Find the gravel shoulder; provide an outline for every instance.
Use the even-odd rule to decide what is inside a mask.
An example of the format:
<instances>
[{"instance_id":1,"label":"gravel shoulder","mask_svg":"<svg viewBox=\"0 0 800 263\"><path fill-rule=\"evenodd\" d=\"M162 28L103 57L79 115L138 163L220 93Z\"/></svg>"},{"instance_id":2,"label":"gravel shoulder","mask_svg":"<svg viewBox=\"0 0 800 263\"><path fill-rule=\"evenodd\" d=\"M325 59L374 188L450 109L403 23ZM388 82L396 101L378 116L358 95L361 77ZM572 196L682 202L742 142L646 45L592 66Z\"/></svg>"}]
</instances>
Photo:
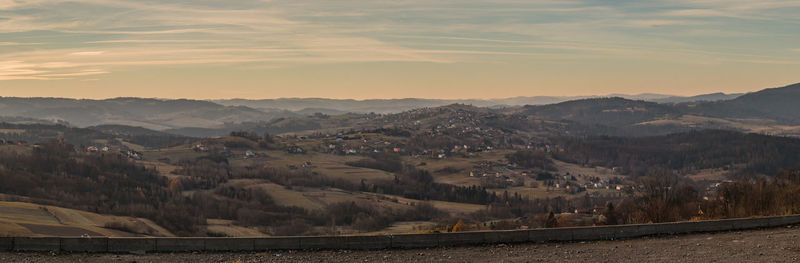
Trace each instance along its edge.
<instances>
[{"instance_id":1,"label":"gravel shoulder","mask_svg":"<svg viewBox=\"0 0 800 263\"><path fill-rule=\"evenodd\" d=\"M800 226L787 227L757 230L674 236L663 236L611 241L535 244L532 243L450 248L367 251L276 251L252 253L190 253L131 255L127 254L61 254L39 253L0 253L0 262L680 262L797 262L800 258Z\"/></svg>"}]
</instances>

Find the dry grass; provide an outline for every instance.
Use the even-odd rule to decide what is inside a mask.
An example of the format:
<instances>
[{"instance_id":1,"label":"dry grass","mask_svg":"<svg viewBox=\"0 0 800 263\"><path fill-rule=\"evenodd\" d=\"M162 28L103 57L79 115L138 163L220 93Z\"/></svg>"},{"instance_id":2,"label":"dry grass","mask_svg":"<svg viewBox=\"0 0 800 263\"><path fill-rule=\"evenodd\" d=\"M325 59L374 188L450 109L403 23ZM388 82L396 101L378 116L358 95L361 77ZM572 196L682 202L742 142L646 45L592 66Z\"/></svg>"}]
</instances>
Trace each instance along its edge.
<instances>
[{"instance_id":1,"label":"dry grass","mask_svg":"<svg viewBox=\"0 0 800 263\"><path fill-rule=\"evenodd\" d=\"M255 229L241 226L234 225L233 221L229 220L215 219L207 219L207 231L214 234L227 236L230 237L262 237L267 235Z\"/></svg>"},{"instance_id":2,"label":"dry grass","mask_svg":"<svg viewBox=\"0 0 800 263\"><path fill-rule=\"evenodd\" d=\"M357 184L363 179L368 181L377 180L393 180L394 174L384 171L366 168L349 166L344 163L362 159L362 156L342 156L336 155L315 153L303 154L289 154L282 151L264 151L270 158L253 158L245 160L238 158L231 161L231 165L240 167L249 166L261 167L265 166L279 168L287 168L291 166L297 167L300 169L307 169L312 172L317 172L331 178L340 179ZM309 168L302 168L302 166L307 160L311 162L313 166Z\"/></svg>"},{"instance_id":3,"label":"dry grass","mask_svg":"<svg viewBox=\"0 0 800 263\"><path fill-rule=\"evenodd\" d=\"M136 234L105 228L107 224L114 222L121 223L136 223L147 226L148 230L158 236L173 236L170 232L158 226L150 220L128 217L104 215L83 211L52 206L44 206L30 203L18 202L0 202L0 236L5 235L38 235L42 236L53 235L73 235L82 231L92 235L113 236L135 236Z\"/></svg>"},{"instance_id":4,"label":"dry grass","mask_svg":"<svg viewBox=\"0 0 800 263\"><path fill-rule=\"evenodd\" d=\"M325 204L313 198L308 197L310 194L293 190L286 189L285 187L277 184L269 183L262 183L249 186L248 188L257 188L262 190L269 194L275 201L277 203L284 206L294 206L303 208L309 210L315 210L324 208Z\"/></svg>"},{"instance_id":5,"label":"dry grass","mask_svg":"<svg viewBox=\"0 0 800 263\"><path fill-rule=\"evenodd\" d=\"M21 134L25 132L27 130L21 129L0 129L0 133L7 134Z\"/></svg>"},{"instance_id":6,"label":"dry grass","mask_svg":"<svg viewBox=\"0 0 800 263\"><path fill-rule=\"evenodd\" d=\"M730 172L722 169L704 169L691 174L688 174L687 177L696 182L705 181L721 181L726 179Z\"/></svg>"},{"instance_id":7,"label":"dry grass","mask_svg":"<svg viewBox=\"0 0 800 263\"><path fill-rule=\"evenodd\" d=\"M761 119L728 119L708 117L692 115L684 115L676 119L663 119L639 123L638 125L675 125L693 127L708 127L712 128L719 127L726 127L744 130L748 132L768 134L779 135L785 135L800 136L800 126L780 125L773 120Z\"/></svg>"},{"instance_id":8,"label":"dry grass","mask_svg":"<svg viewBox=\"0 0 800 263\"><path fill-rule=\"evenodd\" d=\"M575 164L563 162L556 160L552 160L558 169L558 173L563 174L569 173L574 176L582 175L587 176L599 177L603 179L609 179L613 177L622 177L622 175L613 174L615 173L611 169L604 167L586 167Z\"/></svg>"}]
</instances>

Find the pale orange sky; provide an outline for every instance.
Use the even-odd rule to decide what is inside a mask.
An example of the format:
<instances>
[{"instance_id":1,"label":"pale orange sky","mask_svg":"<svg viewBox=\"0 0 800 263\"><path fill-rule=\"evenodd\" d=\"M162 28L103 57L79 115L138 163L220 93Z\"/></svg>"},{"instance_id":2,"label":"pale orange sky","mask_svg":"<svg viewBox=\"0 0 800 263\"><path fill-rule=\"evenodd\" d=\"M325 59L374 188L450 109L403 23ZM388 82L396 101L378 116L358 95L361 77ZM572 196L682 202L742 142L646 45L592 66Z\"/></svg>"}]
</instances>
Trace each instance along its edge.
<instances>
[{"instance_id":1,"label":"pale orange sky","mask_svg":"<svg viewBox=\"0 0 800 263\"><path fill-rule=\"evenodd\" d=\"M782 0L664 1L499 0L424 1L416 0L389 2L359 0L319 2L315 1L194 1L188 3L147 0L52 0L0 1L0 96L93 98L132 97L185 98L193 99L311 97L367 99L378 98L502 98L520 96L563 96L655 93L681 95L748 92L800 82L800 2Z\"/></svg>"}]
</instances>

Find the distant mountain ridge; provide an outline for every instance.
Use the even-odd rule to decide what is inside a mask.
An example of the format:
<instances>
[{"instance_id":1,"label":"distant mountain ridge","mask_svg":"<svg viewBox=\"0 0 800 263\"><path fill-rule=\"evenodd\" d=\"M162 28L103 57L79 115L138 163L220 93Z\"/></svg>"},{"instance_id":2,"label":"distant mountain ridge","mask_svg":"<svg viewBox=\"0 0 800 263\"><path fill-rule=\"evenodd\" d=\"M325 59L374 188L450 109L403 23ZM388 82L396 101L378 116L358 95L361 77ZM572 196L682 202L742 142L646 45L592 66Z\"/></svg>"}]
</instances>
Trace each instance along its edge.
<instances>
[{"instance_id":1,"label":"distant mountain ridge","mask_svg":"<svg viewBox=\"0 0 800 263\"><path fill-rule=\"evenodd\" d=\"M800 82L789 86L765 89L760 91L745 94L734 99L707 103L693 104L685 104L685 106L690 106L692 111L701 113L709 116L733 118L769 118L778 120L787 123L800 123Z\"/></svg>"},{"instance_id":2,"label":"distant mountain ridge","mask_svg":"<svg viewBox=\"0 0 800 263\"><path fill-rule=\"evenodd\" d=\"M455 104L471 106L463 109L468 112L476 108L491 110L491 114L500 115L516 114L518 119L535 119L588 125L586 129L613 132L629 129L622 135L651 134L704 128L746 130L777 134L800 134L793 126L800 123L800 83L784 87L743 94L716 93L685 97L655 94L604 96L550 97L546 96L493 99L442 100L409 98L403 99L348 100L316 98L290 98L259 100L236 99L211 101L180 99L119 98L100 100L53 98L16 98L0 97L0 122L19 123L59 123L77 127L93 127L108 132L148 133L130 127L140 127L155 131L194 137L210 137L224 135L235 130L253 130L276 134L310 130L355 127L362 124L370 124L367 120L375 117L371 113L389 115L421 109L431 109ZM384 118L408 121L410 114ZM764 129L753 129L754 125L768 127Z\"/></svg>"},{"instance_id":3,"label":"distant mountain ridge","mask_svg":"<svg viewBox=\"0 0 800 263\"><path fill-rule=\"evenodd\" d=\"M612 126L619 126L630 125L641 122L661 118L670 118L681 114L681 112L670 105L661 104L639 100L633 100L617 97L611 98L602 98L575 100L554 104L536 106L530 105L525 107L525 114L543 119L552 120L568 120L586 124L598 124Z\"/></svg>"},{"instance_id":4,"label":"distant mountain ridge","mask_svg":"<svg viewBox=\"0 0 800 263\"><path fill-rule=\"evenodd\" d=\"M263 111L241 106L224 106L208 101L179 99L175 100L168 100L137 98L119 98L100 100L49 98L5 98L0 98L0 116L13 116L55 121L60 120L79 127L83 127L110 124L116 124L142 127L155 130L161 130L184 127L216 127L223 126L227 123L237 123L247 121L266 121L281 117L292 117L297 115L290 112L280 111Z\"/></svg>"},{"instance_id":5,"label":"distant mountain ridge","mask_svg":"<svg viewBox=\"0 0 800 263\"><path fill-rule=\"evenodd\" d=\"M648 101L659 103L675 103L698 102L708 102L730 100L735 99L744 94L745 93L738 93L728 94L719 92L717 93L705 94L688 97L672 96L664 98L660 98L649 100Z\"/></svg>"},{"instance_id":6,"label":"distant mountain ridge","mask_svg":"<svg viewBox=\"0 0 800 263\"><path fill-rule=\"evenodd\" d=\"M407 98L399 99L371 99L365 100L343 99L311 98L287 98L252 100L243 99L211 100L221 105L232 106L244 106L259 109L283 109L291 111L308 113L311 108L323 113L329 112L376 113L397 113L417 108L436 107L454 104L465 104L480 107L490 107L494 108L509 107L515 107L527 105L541 105L554 104L574 100L609 97L617 97L634 100L642 100L659 103L672 103L702 101L713 101L733 99L742 94L733 94L715 93L687 97L670 95L645 93L636 95L618 94L613 94L606 96L550 96L516 97L497 99L450 99L446 100L434 99Z\"/></svg>"}]
</instances>

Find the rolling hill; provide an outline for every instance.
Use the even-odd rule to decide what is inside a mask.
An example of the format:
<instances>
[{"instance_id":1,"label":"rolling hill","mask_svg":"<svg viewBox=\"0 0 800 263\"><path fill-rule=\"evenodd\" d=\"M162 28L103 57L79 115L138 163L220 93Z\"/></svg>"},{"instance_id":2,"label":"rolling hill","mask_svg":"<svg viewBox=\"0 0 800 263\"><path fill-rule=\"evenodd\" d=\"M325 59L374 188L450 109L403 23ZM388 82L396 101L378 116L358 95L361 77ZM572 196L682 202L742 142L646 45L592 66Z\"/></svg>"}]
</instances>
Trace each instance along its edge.
<instances>
[{"instance_id":1,"label":"rolling hill","mask_svg":"<svg viewBox=\"0 0 800 263\"><path fill-rule=\"evenodd\" d=\"M237 99L209 101L179 99L175 100L135 98L120 98L101 100L83 100L56 98L0 98L0 120L15 123L59 123L79 127L114 125L137 127L189 137L207 137L222 136L238 130L277 134L326 129L330 130L366 127L381 127L387 124L386 120L403 120L406 125L415 121L426 121L413 116L427 110L455 104L470 105L474 109L464 109L476 113L488 111L501 120L510 115L517 123L520 119L565 122L582 125L579 130L618 135L649 135L708 128L790 135L800 132L795 126L800 122L800 83L784 87L769 89L742 95L718 93L684 97L655 94L623 95L616 97L585 96L581 97L521 97L481 100L388 99L384 100L348 100L313 98L293 98L258 100ZM522 128L519 123L509 128Z\"/></svg>"},{"instance_id":2,"label":"rolling hill","mask_svg":"<svg viewBox=\"0 0 800 263\"><path fill-rule=\"evenodd\" d=\"M682 105L689 111L703 115L727 118L750 118L773 119L778 120L782 122L795 124L800 123L800 90L800 83L783 87L766 89L756 92L746 94L732 100L706 103L692 104L686 104Z\"/></svg>"},{"instance_id":3,"label":"rolling hill","mask_svg":"<svg viewBox=\"0 0 800 263\"><path fill-rule=\"evenodd\" d=\"M81 127L109 124L117 124L142 127L157 130L185 127L221 127L228 123L236 123L246 121L267 121L275 118L297 115L289 112L281 111L267 112L241 106L224 106L207 101L189 100L182 99L176 100L169 100L134 98L119 98L103 100L83 100L52 98L0 98L0 115L7 116L16 116L48 120L61 120L76 126Z\"/></svg>"}]
</instances>

